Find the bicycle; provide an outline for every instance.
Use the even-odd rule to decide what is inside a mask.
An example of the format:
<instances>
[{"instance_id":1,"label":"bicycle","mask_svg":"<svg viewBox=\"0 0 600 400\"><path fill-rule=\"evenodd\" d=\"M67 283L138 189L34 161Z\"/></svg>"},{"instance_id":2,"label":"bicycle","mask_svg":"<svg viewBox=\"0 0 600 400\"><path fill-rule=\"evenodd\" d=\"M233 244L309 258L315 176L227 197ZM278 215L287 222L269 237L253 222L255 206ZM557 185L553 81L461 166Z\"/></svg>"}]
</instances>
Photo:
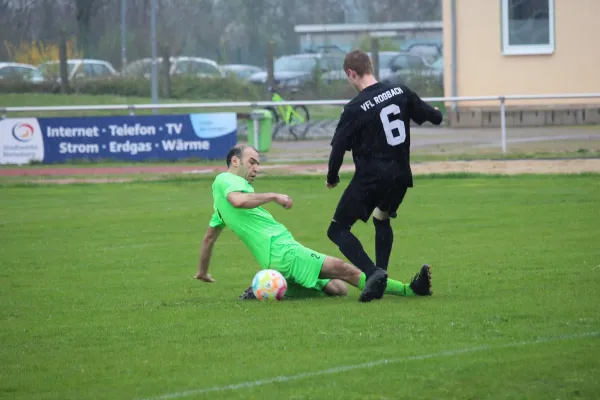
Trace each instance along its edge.
<instances>
[{"instance_id":1,"label":"bicycle","mask_svg":"<svg viewBox=\"0 0 600 400\"><path fill-rule=\"evenodd\" d=\"M280 105L282 106L268 107L264 109L271 111L274 124L272 138L275 139L280 129L283 125L288 126L288 130L295 140L299 140L299 138L304 138L309 128L308 124L310 120L310 116L307 107L300 105L295 106L285 105ZM283 102L284 100L277 92L274 88L269 88L269 91L273 93L271 101L275 102Z\"/></svg>"}]
</instances>

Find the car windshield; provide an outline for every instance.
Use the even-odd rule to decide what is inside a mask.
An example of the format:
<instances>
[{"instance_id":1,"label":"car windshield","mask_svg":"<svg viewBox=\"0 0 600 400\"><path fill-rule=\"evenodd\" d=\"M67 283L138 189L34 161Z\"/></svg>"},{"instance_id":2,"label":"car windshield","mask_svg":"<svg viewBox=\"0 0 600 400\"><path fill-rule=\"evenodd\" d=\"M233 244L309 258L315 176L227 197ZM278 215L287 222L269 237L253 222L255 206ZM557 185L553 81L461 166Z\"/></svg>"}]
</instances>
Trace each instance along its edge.
<instances>
[{"instance_id":1,"label":"car windshield","mask_svg":"<svg viewBox=\"0 0 600 400\"><path fill-rule=\"evenodd\" d=\"M274 71L277 72L291 71L298 72L311 73L316 65L316 59L312 57L291 57L285 56L277 59L274 63Z\"/></svg>"}]
</instances>

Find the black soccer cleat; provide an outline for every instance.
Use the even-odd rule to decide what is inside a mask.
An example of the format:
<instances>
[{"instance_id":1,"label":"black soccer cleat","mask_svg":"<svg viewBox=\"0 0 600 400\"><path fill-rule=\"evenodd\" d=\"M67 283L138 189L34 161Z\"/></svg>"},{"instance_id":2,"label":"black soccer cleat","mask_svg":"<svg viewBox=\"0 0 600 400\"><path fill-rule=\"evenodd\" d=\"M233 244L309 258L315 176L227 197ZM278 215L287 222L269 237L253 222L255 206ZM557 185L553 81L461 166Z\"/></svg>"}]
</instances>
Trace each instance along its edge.
<instances>
[{"instance_id":1,"label":"black soccer cleat","mask_svg":"<svg viewBox=\"0 0 600 400\"><path fill-rule=\"evenodd\" d=\"M240 299L245 300L249 300L256 299L256 297L253 292L252 289L252 287L248 287L239 297Z\"/></svg>"},{"instance_id":2,"label":"black soccer cleat","mask_svg":"<svg viewBox=\"0 0 600 400\"><path fill-rule=\"evenodd\" d=\"M382 269L377 269L369 278L366 282L364 287L359 297L359 302L369 302L375 299L381 299L387 286L387 273Z\"/></svg>"},{"instance_id":3,"label":"black soccer cleat","mask_svg":"<svg viewBox=\"0 0 600 400\"><path fill-rule=\"evenodd\" d=\"M424 264L419 272L415 276L411 282L410 287L414 293L420 296L430 296L434 293L431 290L431 268L429 264Z\"/></svg>"}]
</instances>

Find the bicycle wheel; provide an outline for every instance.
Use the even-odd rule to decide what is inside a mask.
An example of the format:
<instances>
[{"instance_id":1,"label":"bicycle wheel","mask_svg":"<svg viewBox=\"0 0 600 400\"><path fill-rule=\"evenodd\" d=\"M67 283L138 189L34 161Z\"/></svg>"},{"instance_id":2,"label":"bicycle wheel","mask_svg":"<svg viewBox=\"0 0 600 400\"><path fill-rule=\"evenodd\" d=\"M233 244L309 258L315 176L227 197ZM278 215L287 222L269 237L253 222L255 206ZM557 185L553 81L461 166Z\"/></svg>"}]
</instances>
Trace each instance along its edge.
<instances>
[{"instance_id":1,"label":"bicycle wheel","mask_svg":"<svg viewBox=\"0 0 600 400\"><path fill-rule=\"evenodd\" d=\"M266 107L265 109L271 112L272 124L272 139L275 139L280 127L280 117L277 111L274 107Z\"/></svg>"},{"instance_id":2,"label":"bicycle wheel","mask_svg":"<svg viewBox=\"0 0 600 400\"><path fill-rule=\"evenodd\" d=\"M309 127L310 115L307 107L303 106L293 106L293 112L290 119L289 126L289 130L292 135L297 140L305 137L308 131Z\"/></svg>"}]
</instances>

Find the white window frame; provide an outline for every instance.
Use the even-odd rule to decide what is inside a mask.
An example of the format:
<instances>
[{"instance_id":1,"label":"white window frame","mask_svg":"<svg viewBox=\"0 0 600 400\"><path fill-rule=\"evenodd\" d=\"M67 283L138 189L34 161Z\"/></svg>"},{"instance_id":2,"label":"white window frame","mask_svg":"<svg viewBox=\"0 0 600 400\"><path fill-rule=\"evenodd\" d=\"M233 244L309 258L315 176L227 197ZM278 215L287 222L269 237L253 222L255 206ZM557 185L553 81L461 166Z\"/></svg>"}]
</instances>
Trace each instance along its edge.
<instances>
[{"instance_id":1,"label":"white window frame","mask_svg":"<svg viewBox=\"0 0 600 400\"><path fill-rule=\"evenodd\" d=\"M502 30L502 55L536 55L553 54L555 51L555 30L554 0L548 0L549 11L548 15L549 31L549 44L521 45L509 45L509 0L501 0Z\"/></svg>"}]
</instances>

